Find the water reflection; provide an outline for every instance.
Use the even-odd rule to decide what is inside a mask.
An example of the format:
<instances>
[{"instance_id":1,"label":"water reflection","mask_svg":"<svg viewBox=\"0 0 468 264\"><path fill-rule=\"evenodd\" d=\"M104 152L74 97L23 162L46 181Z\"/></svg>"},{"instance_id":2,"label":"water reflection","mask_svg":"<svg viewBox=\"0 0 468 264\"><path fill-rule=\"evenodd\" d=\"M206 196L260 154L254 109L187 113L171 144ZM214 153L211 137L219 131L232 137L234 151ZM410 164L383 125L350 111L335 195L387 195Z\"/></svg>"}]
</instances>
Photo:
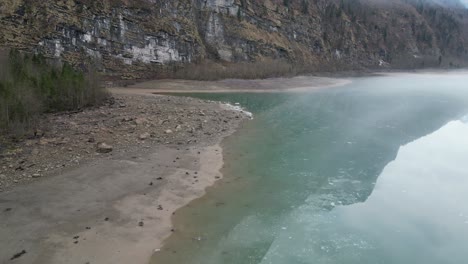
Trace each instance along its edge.
<instances>
[{"instance_id":1,"label":"water reflection","mask_svg":"<svg viewBox=\"0 0 468 264\"><path fill-rule=\"evenodd\" d=\"M344 206L337 205L332 211L323 211L317 214L317 197L310 197L307 203L296 210L285 221L292 229L286 228L271 246L262 263L401 263L465 263L468 256L467 250L468 234L468 157L468 125L460 121L452 121L437 131L429 135L401 147L395 160L387 165L379 177L373 192L365 202Z\"/></svg>"},{"instance_id":2,"label":"water reflection","mask_svg":"<svg viewBox=\"0 0 468 264\"><path fill-rule=\"evenodd\" d=\"M405 196L401 193L389 193L386 200L396 199L380 205L366 207L379 191L381 179L385 179L389 162L401 160L399 148L439 129L468 111L468 93L465 86L468 77L462 75L434 76L405 75L399 76L357 79L348 87L320 90L304 94L270 94L266 96L244 94L202 95L207 98L240 103L255 114L255 119L225 142L225 165L223 172L226 178L208 191L207 195L178 212L175 218L176 231L151 263L217 264L276 263L286 264L303 263L358 264L365 263L407 263L414 249L424 252L431 248L420 244L421 237L398 237L403 232L410 234L413 226L419 227L418 223L403 228L406 222L417 221L390 207L392 203L405 203L398 199ZM437 154L418 170L415 166L413 174L436 170L429 167L437 165ZM391 233L387 229L398 226L401 233ZM408 263L422 263L415 257ZM407 163L421 167L415 162L408 159ZM438 172L441 177L452 171ZM431 156L429 150L424 150L429 160ZM425 185L421 183L419 191L424 191ZM437 240L438 236L430 235L430 239ZM446 197L438 204L447 203ZM397 239L409 239L403 243ZM193 240L200 236L203 240ZM405 177L412 177L408 172Z\"/></svg>"}]
</instances>

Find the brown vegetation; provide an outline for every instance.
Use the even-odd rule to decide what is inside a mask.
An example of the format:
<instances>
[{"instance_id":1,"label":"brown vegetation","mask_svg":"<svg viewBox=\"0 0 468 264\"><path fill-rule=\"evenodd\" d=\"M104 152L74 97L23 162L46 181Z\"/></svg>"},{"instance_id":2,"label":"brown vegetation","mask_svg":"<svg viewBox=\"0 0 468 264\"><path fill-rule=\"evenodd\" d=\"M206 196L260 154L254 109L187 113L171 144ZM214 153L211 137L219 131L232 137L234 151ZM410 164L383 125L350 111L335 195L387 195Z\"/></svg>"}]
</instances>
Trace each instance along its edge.
<instances>
[{"instance_id":1,"label":"brown vegetation","mask_svg":"<svg viewBox=\"0 0 468 264\"><path fill-rule=\"evenodd\" d=\"M248 63L249 62L231 63L217 63L209 61L196 64L192 64L174 67L173 71L167 75L168 78L182 79L199 80L207 81L225 79L260 79L283 76L291 76L297 74L298 68L284 60L263 59L265 60Z\"/></svg>"},{"instance_id":2,"label":"brown vegetation","mask_svg":"<svg viewBox=\"0 0 468 264\"><path fill-rule=\"evenodd\" d=\"M76 70L67 64L60 65L52 63L41 56L23 54L13 50L8 53L0 55L0 63L2 66L0 72L0 129L4 131L14 132L16 134L21 134L30 129L35 127L38 117L41 113L48 112L67 111L80 109L84 107L95 105L102 101L105 97L105 92L99 85L97 73L90 70L85 73Z\"/></svg>"}]
</instances>

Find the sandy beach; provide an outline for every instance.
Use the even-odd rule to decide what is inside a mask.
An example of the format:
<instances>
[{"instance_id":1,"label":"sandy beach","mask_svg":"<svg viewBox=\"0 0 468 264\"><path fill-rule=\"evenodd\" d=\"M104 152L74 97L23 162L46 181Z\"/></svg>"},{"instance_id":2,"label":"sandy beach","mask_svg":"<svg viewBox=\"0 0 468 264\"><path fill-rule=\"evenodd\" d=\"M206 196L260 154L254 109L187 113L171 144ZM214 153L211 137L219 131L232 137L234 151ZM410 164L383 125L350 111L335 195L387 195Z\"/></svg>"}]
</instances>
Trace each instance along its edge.
<instances>
[{"instance_id":1,"label":"sandy beach","mask_svg":"<svg viewBox=\"0 0 468 264\"><path fill-rule=\"evenodd\" d=\"M146 83L133 87L112 89L113 101L100 108L45 117L40 134L25 141L13 143L2 154L0 161L0 253L0 263L48 263L81 263L148 263L151 255L162 247L164 239L177 230L172 230L171 218L178 209L204 194L206 188L222 178L220 171L223 165L221 141L232 133L244 121L249 119L250 114L220 103L190 98L154 95L159 90ZM193 82L194 91L189 89L191 82L183 81L174 81L180 88L167 87L173 91L193 92L203 84ZM328 79L311 86L318 88L342 85L345 81ZM280 84L273 90L282 90L287 82L266 80L256 82L260 86L273 82ZM224 88L216 87L206 91L234 91L238 88L229 85ZM304 89L298 84L307 82L303 79L290 82L293 89ZM244 81L226 81L240 86ZM100 149L103 142L111 149ZM163 86L171 82L163 81L159 85Z\"/></svg>"},{"instance_id":2,"label":"sandy beach","mask_svg":"<svg viewBox=\"0 0 468 264\"><path fill-rule=\"evenodd\" d=\"M157 94L172 93L209 93L213 92L220 93L267 93L272 92L276 93L281 92L304 92L321 88L328 88L346 85L350 83L350 79L344 78L314 77L316 76L299 76L291 78L274 78L258 80L251 80L231 79L216 81L200 81L178 80L160 80L143 82L128 86L124 88L118 87L112 89L113 92L126 94L131 93L153 93Z\"/></svg>"},{"instance_id":3,"label":"sandy beach","mask_svg":"<svg viewBox=\"0 0 468 264\"><path fill-rule=\"evenodd\" d=\"M176 210L204 193L205 188L221 178L220 170L223 162L220 144L222 139L232 133L241 122L248 119L248 115L219 103L187 98L147 95L115 95L119 103L115 109L99 108L83 113L67 114L65 119L53 117L46 122L50 129L44 131L44 136L20 143L13 149L22 149L13 153L3 152L1 170L3 190L0 195L0 263L8 263L13 259L17 263L147 263L151 255L162 245L162 241L171 234L171 217ZM105 154L99 153L95 146L104 141L112 146L114 151ZM111 115L104 115L101 121L95 119L108 110L114 111ZM65 130L61 122L72 123ZM87 127L88 123L100 123L100 125ZM55 163L63 164L56 169ZM71 159L68 153L74 153Z\"/></svg>"},{"instance_id":4,"label":"sandy beach","mask_svg":"<svg viewBox=\"0 0 468 264\"><path fill-rule=\"evenodd\" d=\"M186 150L179 150L169 147L160 147L146 153L134 153L140 157L134 159L128 158L126 154L116 156L111 159L93 163L63 174L59 178L39 182L17 188L1 195L2 206L1 237L1 251L2 263L6 263L13 256L24 249L27 253L14 263L146 263L153 252L160 247L163 240L171 234L171 217L173 212L193 199L203 195L205 187L211 185L220 177L219 170L222 165L221 148L216 144L209 146L193 146ZM10 212L5 212L5 208L12 208Z\"/></svg>"}]
</instances>

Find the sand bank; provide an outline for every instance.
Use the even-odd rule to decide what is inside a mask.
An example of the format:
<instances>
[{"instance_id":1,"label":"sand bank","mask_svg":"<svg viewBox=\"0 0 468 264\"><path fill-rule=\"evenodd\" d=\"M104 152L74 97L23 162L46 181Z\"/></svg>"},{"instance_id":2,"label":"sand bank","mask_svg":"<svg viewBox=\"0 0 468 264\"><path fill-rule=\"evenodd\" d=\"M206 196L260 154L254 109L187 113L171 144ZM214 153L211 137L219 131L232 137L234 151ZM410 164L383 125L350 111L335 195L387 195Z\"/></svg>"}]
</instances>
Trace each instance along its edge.
<instances>
[{"instance_id":1,"label":"sand bank","mask_svg":"<svg viewBox=\"0 0 468 264\"><path fill-rule=\"evenodd\" d=\"M308 76L300 76L292 78L274 78L259 80L248 80L232 79L217 81L202 81L180 80L157 80L138 83L124 88L112 88L113 91L119 93L154 93L158 94L167 93L241 93L252 93L283 92L306 92L314 89L335 87L345 85L351 82L351 79L341 78L315 77Z\"/></svg>"},{"instance_id":2,"label":"sand bank","mask_svg":"<svg viewBox=\"0 0 468 264\"><path fill-rule=\"evenodd\" d=\"M194 199L203 195L205 189L223 176L219 172L223 164L222 150L219 144L223 138L231 134L242 120L249 119L246 114L225 107L221 104L188 98L177 98L161 96L138 96L132 99L122 96L121 103L127 104L125 108L118 107L125 115L111 117L126 123L144 119L144 124L130 126L124 129L124 123L117 123L112 134L94 135L104 139L113 140L114 151L107 154L91 154L90 160L83 159L80 164L37 178L27 178L31 181L10 186L0 194L0 263L9 263L11 258L17 257L14 263L81 264L88 263L137 263L147 263L154 252L162 246L162 241L171 234L171 216L178 209ZM54 158L53 151L57 149L69 150L61 144L56 145L51 143L40 147L41 162L51 162L48 157ZM126 113L137 116L146 110L151 116L129 119ZM70 135L69 142L84 140L78 135ZM28 162L35 157L26 153L20 157ZM143 140L139 134L146 130L151 135ZM82 123L74 124L75 129L89 122L86 118ZM161 108L153 109L168 100L171 102ZM174 130L167 134L165 125ZM22 162L14 158L10 162Z\"/></svg>"}]
</instances>

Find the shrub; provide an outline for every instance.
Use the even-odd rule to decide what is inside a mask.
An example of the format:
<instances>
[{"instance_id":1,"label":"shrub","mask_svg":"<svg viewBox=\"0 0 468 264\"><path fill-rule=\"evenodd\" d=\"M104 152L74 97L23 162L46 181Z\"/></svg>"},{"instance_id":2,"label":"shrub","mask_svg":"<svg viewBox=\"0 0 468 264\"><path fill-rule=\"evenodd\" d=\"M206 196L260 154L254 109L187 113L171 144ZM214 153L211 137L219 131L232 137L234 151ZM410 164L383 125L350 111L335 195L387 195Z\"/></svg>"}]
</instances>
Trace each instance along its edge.
<instances>
[{"instance_id":1,"label":"shrub","mask_svg":"<svg viewBox=\"0 0 468 264\"><path fill-rule=\"evenodd\" d=\"M16 50L12 50L6 55L0 53L0 63L2 66L0 70L0 129L4 131L8 130L18 132L22 132L35 126L39 115L45 112L51 112L77 110L84 107L96 105L104 99L106 95L103 88L100 87L97 74L92 69L85 72L78 71L66 63L62 65L55 64L40 55L34 55L22 54Z\"/></svg>"}]
</instances>

